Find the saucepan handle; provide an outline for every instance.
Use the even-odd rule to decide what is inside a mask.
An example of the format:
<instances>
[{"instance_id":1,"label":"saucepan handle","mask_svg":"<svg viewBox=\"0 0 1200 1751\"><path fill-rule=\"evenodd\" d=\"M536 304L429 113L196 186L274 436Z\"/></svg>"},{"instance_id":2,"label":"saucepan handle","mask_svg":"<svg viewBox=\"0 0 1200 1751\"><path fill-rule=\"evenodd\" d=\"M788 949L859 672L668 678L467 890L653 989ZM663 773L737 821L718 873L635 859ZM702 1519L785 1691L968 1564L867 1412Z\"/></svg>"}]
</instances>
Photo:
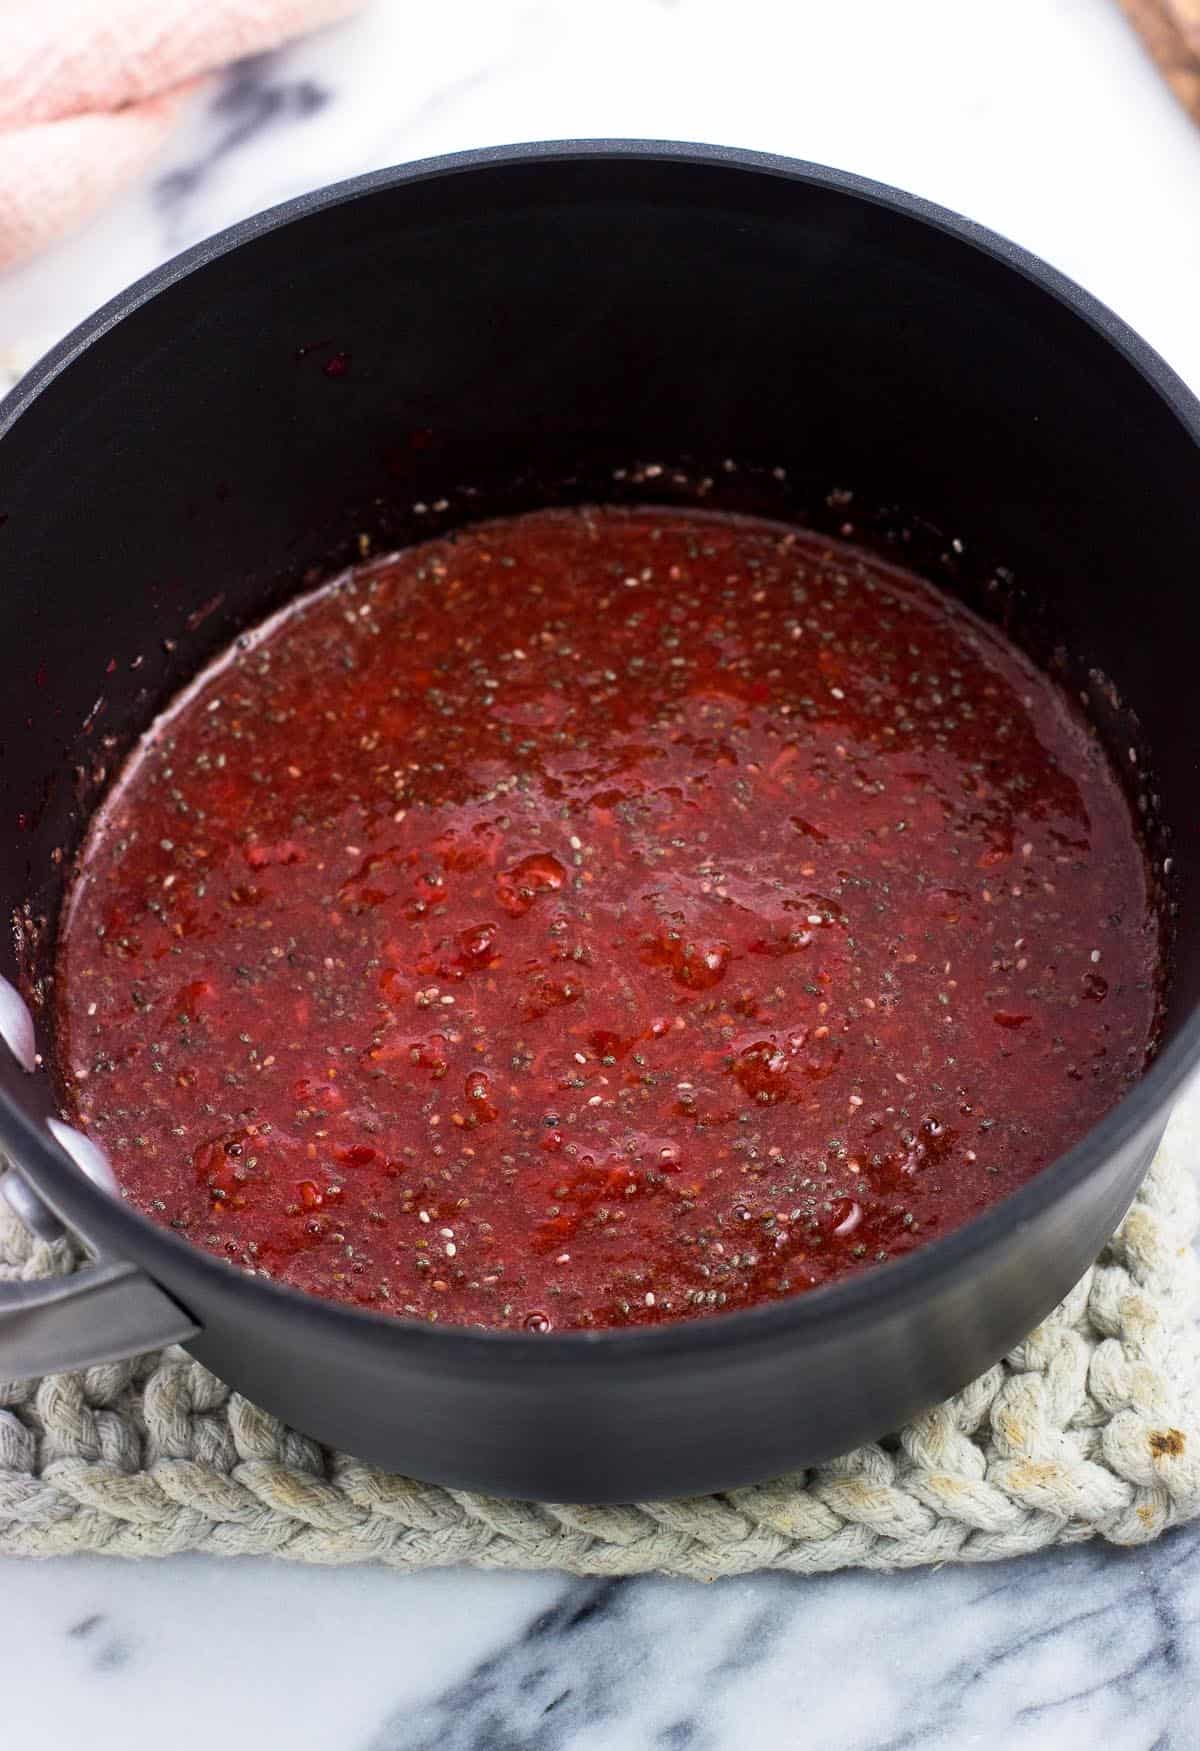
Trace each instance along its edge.
<instances>
[{"instance_id":1,"label":"saucepan handle","mask_svg":"<svg viewBox=\"0 0 1200 1751\"><path fill-rule=\"evenodd\" d=\"M196 1336L201 1328L140 1266L101 1256L90 1259L71 1275L23 1281L0 1281L0 1381L20 1380L124 1358ZM15 1169L0 1172L0 1193L23 1224L42 1239L55 1240L67 1234L63 1224Z\"/></svg>"}]
</instances>

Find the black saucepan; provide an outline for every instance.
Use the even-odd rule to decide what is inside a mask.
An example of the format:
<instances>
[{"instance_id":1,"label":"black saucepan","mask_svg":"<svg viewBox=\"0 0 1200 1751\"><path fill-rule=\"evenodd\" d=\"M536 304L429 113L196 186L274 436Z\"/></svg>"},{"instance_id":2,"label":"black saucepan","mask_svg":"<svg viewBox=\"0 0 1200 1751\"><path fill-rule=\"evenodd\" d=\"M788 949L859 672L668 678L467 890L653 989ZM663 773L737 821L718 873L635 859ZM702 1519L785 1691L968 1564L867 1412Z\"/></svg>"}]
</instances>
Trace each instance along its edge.
<instances>
[{"instance_id":1,"label":"black saucepan","mask_svg":"<svg viewBox=\"0 0 1200 1751\"><path fill-rule=\"evenodd\" d=\"M1200 1046L1200 851L1193 639L1200 560L1200 405L1136 336L1071 283L994 235L909 196L816 166L704 147L613 142L485 151L387 171L301 198L201 245L126 292L60 345L0 408L0 644L9 674L0 698L0 899L16 920L5 944L0 1001L0 1140L12 1164L5 1193L42 1233L66 1224L90 1243L95 1262L59 1285L0 1286L0 1378L83 1364L178 1338L235 1386L311 1434L416 1477L525 1497L622 1500L726 1487L826 1456L882 1431L964 1383L1022 1337L1083 1271L1126 1209ZM927 571L1005 625L1078 694L1126 776L1176 919L1161 1053L1141 1083L1077 1146L1014 1195L956 1233L853 1280L759 1309L654 1329L540 1336L421 1326L321 1302L236 1270L147 1222L110 1193L69 1132L55 1137L49 1006L56 911L86 817L130 742L196 667L295 588L355 556L364 535L377 551L495 511L575 498L685 498L693 494L853 533Z\"/></svg>"}]
</instances>

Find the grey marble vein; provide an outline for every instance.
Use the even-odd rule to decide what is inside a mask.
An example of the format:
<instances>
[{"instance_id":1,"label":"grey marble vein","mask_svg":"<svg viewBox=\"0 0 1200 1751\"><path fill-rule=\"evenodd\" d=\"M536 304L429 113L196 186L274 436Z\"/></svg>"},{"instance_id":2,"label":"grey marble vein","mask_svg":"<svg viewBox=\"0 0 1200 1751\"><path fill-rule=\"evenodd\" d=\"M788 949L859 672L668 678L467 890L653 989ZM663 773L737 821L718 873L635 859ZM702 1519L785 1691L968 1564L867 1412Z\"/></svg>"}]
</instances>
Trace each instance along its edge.
<instances>
[{"instance_id":1,"label":"grey marble vein","mask_svg":"<svg viewBox=\"0 0 1200 1751\"><path fill-rule=\"evenodd\" d=\"M437 1694L389 1712L362 1751L588 1751L611 1745L633 1751L734 1751L742 1745L809 1746L827 1751L947 1751L974 1745L1037 1751L1103 1743L1111 1751L1191 1751L1200 1744L1200 1529L1170 1536L1157 1550L1118 1552L1090 1546L986 1569L891 1576L842 1575L816 1580L774 1576L699 1587L659 1580L575 1584L552 1608L529 1619L503 1646Z\"/></svg>"},{"instance_id":2,"label":"grey marble vein","mask_svg":"<svg viewBox=\"0 0 1200 1751\"><path fill-rule=\"evenodd\" d=\"M135 1642L124 1630L113 1628L108 1614L94 1610L68 1625L66 1632L68 1640L82 1645L86 1663L92 1670L102 1673L114 1673L122 1671L133 1658Z\"/></svg>"},{"instance_id":3,"label":"grey marble vein","mask_svg":"<svg viewBox=\"0 0 1200 1751\"><path fill-rule=\"evenodd\" d=\"M252 56L230 68L221 78L208 106L208 133L199 154L161 174L153 184L153 198L162 215L169 240L187 228L189 200L204 187L221 161L281 124L303 122L325 107L333 95L327 88L309 76L287 77L281 70L282 53Z\"/></svg>"}]
</instances>

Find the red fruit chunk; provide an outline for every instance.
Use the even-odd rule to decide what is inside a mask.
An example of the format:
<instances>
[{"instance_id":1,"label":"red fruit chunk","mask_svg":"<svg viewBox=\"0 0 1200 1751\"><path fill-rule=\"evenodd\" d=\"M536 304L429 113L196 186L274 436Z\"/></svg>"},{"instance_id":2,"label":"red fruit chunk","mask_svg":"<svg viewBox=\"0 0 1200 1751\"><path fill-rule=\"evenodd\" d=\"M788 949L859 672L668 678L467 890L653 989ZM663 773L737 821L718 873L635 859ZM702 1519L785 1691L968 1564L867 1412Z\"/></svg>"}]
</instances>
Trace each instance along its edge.
<instances>
[{"instance_id":1,"label":"red fruit chunk","mask_svg":"<svg viewBox=\"0 0 1200 1751\"><path fill-rule=\"evenodd\" d=\"M176 1013L185 1015L191 1020L196 1020L211 1003L216 994L216 986L208 979L195 979L182 986L174 997L172 1007Z\"/></svg>"},{"instance_id":2,"label":"red fruit chunk","mask_svg":"<svg viewBox=\"0 0 1200 1751\"><path fill-rule=\"evenodd\" d=\"M460 931L456 938L458 949L458 962L465 971L477 971L485 969L495 961L499 929L494 923L482 923Z\"/></svg>"},{"instance_id":3,"label":"red fruit chunk","mask_svg":"<svg viewBox=\"0 0 1200 1751\"><path fill-rule=\"evenodd\" d=\"M584 993L579 981L568 978L558 980L546 975L538 975L522 998L521 1012L526 1020L536 1021L553 1011L578 1001Z\"/></svg>"},{"instance_id":4,"label":"red fruit chunk","mask_svg":"<svg viewBox=\"0 0 1200 1751\"><path fill-rule=\"evenodd\" d=\"M667 930L645 943L643 954L646 964L669 967L676 982L691 990L707 990L717 985L724 977L733 955L731 944L723 939L707 938L694 938L674 930Z\"/></svg>"}]
</instances>

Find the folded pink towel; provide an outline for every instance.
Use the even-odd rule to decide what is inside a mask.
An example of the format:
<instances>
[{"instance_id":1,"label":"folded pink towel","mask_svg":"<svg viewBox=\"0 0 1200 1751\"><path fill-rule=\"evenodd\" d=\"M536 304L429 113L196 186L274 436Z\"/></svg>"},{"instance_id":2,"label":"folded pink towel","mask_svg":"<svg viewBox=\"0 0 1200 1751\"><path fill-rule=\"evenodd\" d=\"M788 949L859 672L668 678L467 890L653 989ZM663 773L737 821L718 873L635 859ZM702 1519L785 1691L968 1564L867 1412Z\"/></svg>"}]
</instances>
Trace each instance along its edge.
<instances>
[{"instance_id":1,"label":"folded pink towel","mask_svg":"<svg viewBox=\"0 0 1200 1751\"><path fill-rule=\"evenodd\" d=\"M360 0L0 0L0 268L26 257L75 224L138 171L158 148L195 80L225 63L276 47L296 35L349 14Z\"/></svg>"}]
</instances>

